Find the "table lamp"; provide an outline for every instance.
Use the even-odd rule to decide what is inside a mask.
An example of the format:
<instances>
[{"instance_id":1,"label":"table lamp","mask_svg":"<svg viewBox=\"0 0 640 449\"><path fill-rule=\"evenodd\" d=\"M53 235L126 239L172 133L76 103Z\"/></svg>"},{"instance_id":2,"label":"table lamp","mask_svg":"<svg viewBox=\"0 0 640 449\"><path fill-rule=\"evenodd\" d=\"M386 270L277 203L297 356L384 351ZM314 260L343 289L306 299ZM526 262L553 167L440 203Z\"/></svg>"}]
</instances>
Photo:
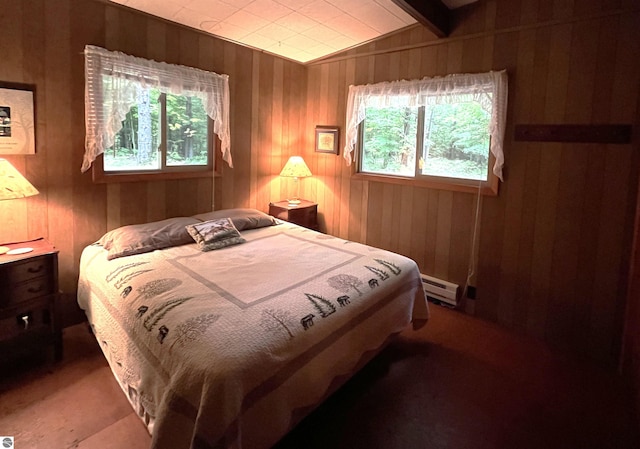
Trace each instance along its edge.
<instances>
[{"instance_id":1,"label":"table lamp","mask_svg":"<svg viewBox=\"0 0 640 449\"><path fill-rule=\"evenodd\" d=\"M285 177L293 177L295 186L295 195L293 198L287 199L289 205L294 206L300 204L299 193L299 178L312 176L312 174L301 156L291 156L280 173L280 176Z\"/></svg>"},{"instance_id":2,"label":"table lamp","mask_svg":"<svg viewBox=\"0 0 640 449\"><path fill-rule=\"evenodd\" d=\"M16 169L12 166L10 162L5 159L0 158L0 201L23 198L35 195L39 193L37 189ZM23 247L25 248L16 248L10 251L8 247L0 246L0 254L8 253L9 254L20 254L32 251L33 248Z\"/></svg>"}]
</instances>

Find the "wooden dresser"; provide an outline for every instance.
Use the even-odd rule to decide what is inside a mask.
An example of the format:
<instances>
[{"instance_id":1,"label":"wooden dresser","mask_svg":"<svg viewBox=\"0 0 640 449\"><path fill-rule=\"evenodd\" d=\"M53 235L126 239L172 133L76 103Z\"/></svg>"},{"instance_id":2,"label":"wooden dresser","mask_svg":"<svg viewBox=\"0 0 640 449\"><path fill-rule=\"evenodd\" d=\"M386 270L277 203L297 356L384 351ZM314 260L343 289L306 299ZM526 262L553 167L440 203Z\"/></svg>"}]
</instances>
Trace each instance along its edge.
<instances>
[{"instance_id":1,"label":"wooden dresser","mask_svg":"<svg viewBox=\"0 0 640 449\"><path fill-rule=\"evenodd\" d=\"M11 249L31 247L33 251L17 255L4 254L0 255L0 361L18 356L23 356L43 345L53 345L55 361L62 358L62 332L58 317L58 250L50 243L43 238L35 241L6 245Z\"/></svg>"}]
</instances>

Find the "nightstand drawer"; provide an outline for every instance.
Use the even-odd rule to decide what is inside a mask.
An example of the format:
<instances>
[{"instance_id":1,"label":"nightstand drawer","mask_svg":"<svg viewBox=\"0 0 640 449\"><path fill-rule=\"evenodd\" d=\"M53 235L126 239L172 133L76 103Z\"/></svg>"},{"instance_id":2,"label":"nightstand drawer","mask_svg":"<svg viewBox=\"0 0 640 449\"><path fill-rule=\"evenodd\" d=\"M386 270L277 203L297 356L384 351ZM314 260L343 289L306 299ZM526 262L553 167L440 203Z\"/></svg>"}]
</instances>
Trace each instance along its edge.
<instances>
[{"instance_id":1,"label":"nightstand drawer","mask_svg":"<svg viewBox=\"0 0 640 449\"><path fill-rule=\"evenodd\" d=\"M2 300L0 300L0 306L5 307L31 300L31 299L50 294L55 293L55 283L53 280L53 275L51 274L47 276L43 276L17 284L13 284L9 290L6 290Z\"/></svg>"},{"instance_id":2,"label":"nightstand drawer","mask_svg":"<svg viewBox=\"0 0 640 449\"><path fill-rule=\"evenodd\" d=\"M53 269L53 258L49 257L36 257L20 263L13 264L7 267L4 274L4 280L3 284L18 284L28 280L44 276L51 276Z\"/></svg>"},{"instance_id":3,"label":"nightstand drawer","mask_svg":"<svg viewBox=\"0 0 640 449\"><path fill-rule=\"evenodd\" d=\"M24 335L43 333L50 333L52 329L51 305L49 300L45 302L36 302L31 304L5 309L2 314L0 320L0 341Z\"/></svg>"}]
</instances>

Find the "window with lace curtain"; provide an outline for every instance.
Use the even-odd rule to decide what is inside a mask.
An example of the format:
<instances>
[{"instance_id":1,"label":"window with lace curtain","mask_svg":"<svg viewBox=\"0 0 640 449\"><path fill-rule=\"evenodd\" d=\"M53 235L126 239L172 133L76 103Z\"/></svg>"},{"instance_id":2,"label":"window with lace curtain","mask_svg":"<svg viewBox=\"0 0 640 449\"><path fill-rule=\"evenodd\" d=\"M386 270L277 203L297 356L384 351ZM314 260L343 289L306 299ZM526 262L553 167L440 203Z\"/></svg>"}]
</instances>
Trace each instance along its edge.
<instances>
[{"instance_id":1,"label":"window with lace curtain","mask_svg":"<svg viewBox=\"0 0 640 449\"><path fill-rule=\"evenodd\" d=\"M86 144L82 171L86 171L93 163L93 174L96 181L122 181L148 179L211 176L214 163L214 146L220 149L220 156L232 167L229 132L229 98L228 77L194 68L152 61L88 45L85 49L85 104Z\"/></svg>"},{"instance_id":2,"label":"window with lace curtain","mask_svg":"<svg viewBox=\"0 0 640 449\"><path fill-rule=\"evenodd\" d=\"M505 71L476 74L464 74L410 81L387 82L362 86L351 86L349 90L345 157L350 164L355 152L356 175L383 182L410 183L423 186L450 190L475 191L479 189L486 194L496 194L504 160L502 146L506 116L507 81Z\"/></svg>"}]
</instances>

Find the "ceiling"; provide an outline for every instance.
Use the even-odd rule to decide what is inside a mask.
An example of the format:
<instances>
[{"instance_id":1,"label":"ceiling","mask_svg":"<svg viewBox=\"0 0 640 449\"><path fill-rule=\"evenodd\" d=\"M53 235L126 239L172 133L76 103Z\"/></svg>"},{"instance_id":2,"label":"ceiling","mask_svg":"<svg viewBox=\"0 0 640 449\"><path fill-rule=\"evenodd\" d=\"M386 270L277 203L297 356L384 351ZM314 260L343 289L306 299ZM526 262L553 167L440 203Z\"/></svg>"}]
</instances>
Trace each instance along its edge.
<instances>
[{"instance_id":1,"label":"ceiling","mask_svg":"<svg viewBox=\"0 0 640 449\"><path fill-rule=\"evenodd\" d=\"M119 4L209 33L215 36L303 63L309 62L347 49L414 24L417 20L390 0L109 0ZM476 0L442 0L447 8L453 9Z\"/></svg>"}]
</instances>

